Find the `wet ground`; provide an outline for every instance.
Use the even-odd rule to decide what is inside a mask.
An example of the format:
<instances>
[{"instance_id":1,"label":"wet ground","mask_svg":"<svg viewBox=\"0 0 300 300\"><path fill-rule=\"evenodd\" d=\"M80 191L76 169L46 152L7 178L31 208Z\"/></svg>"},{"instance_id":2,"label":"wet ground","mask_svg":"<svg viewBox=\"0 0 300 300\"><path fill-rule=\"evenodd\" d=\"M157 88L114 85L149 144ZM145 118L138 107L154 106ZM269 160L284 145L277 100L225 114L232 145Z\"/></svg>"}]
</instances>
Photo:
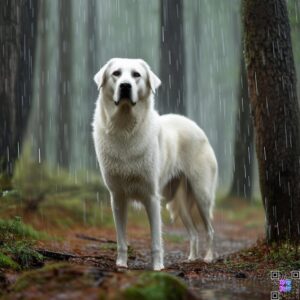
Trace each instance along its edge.
<instances>
[{"instance_id":1,"label":"wet ground","mask_svg":"<svg viewBox=\"0 0 300 300\"><path fill-rule=\"evenodd\" d=\"M214 251L215 255L213 263L207 264L200 259L194 262L187 262L188 250L188 240L185 231L178 225L164 225L165 268L164 272L174 275L182 280L188 285L189 289L198 299L209 300L242 300L271 299L271 291L278 291L278 282L274 282L265 273L254 270L251 266L244 263L240 266L232 268L231 264L226 264L226 258L231 254L254 245L258 238L263 237L263 213L257 213L256 209L253 213L241 218L230 217L228 213L218 209L215 216L214 226L215 230ZM46 296L47 292L43 294L43 299L80 299L84 294L86 299L96 299L95 288L102 284L103 279L118 275L122 277L127 271L116 269L115 264L116 251L115 232L114 228L110 226L101 228L101 227L78 226L78 227L57 232L57 236L63 237L55 241L51 240L40 242L35 247L52 262L63 261L73 266L77 266L82 269L71 271L80 274L93 272L98 274L92 284L87 287L67 289L56 294ZM129 241L129 269L138 271L150 269L150 236L148 227L131 222L128 229ZM31 299L34 294L39 299L38 287L22 292L9 294L8 299ZM201 250L204 256L206 242L202 233ZM8 278L12 283L19 276L15 274L8 274ZM89 296L85 293L84 288L90 291ZM48 289L46 283L42 290ZM296 298L285 298L281 299L298 299ZM54 229L51 234L56 234Z\"/></svg>"},{"instance_id":2,"label":"wet ground","mask_svg":"<svg viewBox=\"0 0 300 300\"><path fill-rule=\"evenodd\" d=\"M218 269L211 271L204 262L200 259L192 263L186 262L188 254L188 242L186 234L183 229L177 226L164 226L165 262L165 271L180 278L188 285L190 290L200 299L208 300L245 299L270 299L270 293L274 288L273 282L268 278L256 278L250 273L243 270L241 273L227 269ZM96 267L102 270L118 271L115 267L115 257L116 253L115 232L113 228L107 229L91 228L85 229L80 228L66 232L67 238L63 241L40 243L39 248L70 254L69 262ZM221 261L229 255L254 244L258 238L263 236L263 226L248 226L240 221L230 221L222 212L218 212L215 219L215 234L214 248L215 256L214 261ZM150 269L150 238L148 228L132 226L128 230L130 243L128 264L130 270L141 270ZM205 253L205 239L202 233L201 253Z\"/></svg>"}]
</instances>

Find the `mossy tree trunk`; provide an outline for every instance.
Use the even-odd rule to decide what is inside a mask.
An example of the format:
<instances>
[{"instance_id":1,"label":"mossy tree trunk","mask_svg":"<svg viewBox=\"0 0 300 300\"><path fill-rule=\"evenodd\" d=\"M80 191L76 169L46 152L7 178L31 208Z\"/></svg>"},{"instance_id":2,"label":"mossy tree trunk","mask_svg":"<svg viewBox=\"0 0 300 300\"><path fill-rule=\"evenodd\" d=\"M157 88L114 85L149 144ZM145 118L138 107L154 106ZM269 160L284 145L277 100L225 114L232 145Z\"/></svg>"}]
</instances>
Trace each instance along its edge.
<instances>
[{"instance_id":1,"label":"mossy tree trunk","mask_svg":"<svg viewBox=\"0 0 300 300\"><path fill-rule=\"evenodd\" d=\"M232 185L230 189L229 196L242 198L247 200L251 199L252 193L253 169L254 144L253 127L251 116L251 112L248 93L248 88L247 75L244 58L244 53L241 54L240 71L240 77L238 97L238 106L236 116L235 142L234 149L234 164Z\"/></svg>"},{"instance_id":2,"label":"mossy tree trunk","mask_svg":"<svg viewBox=\"0 0 300 300\"><path fill-rule=\"evenodd\" d=\"M183 94L184 94L184 74L185 68L184 45L183 11L183 0L161 0L161 44L160 42L161 50L160 64L161 68L160 72L162 83L158 105L159 111L161 113L168 113L172 112L176 113L185 114L186 110Z\"/></svg>"},{"instance_id":3,"label":"mossy tree trunk","mask_svg":"<svg viewBox=\"0 0 300 300\"><path fill-rule=\"evenodd\" d=\"M300 172L299 159L300 151L299 128L299 110L296 91L296 77L291 43L290 30L287 9L285 0L243 0L244 10L244 30L246 62L251 103L254 117L254 124L256 136L256 147L259 169L260 185L266 216L266 235L269 242L293 241L299 243L300 195Z\"/></svg>"},{"instance_id":4,"label":"mossy tree trunk","mask_svg":"<svg viewBox=\"0 0 300 300\"><path fill-rule=\"evenodd\" d=\"M32 87L33 77L33 70L36 36L36 29L38 6L37 0L2 0L0 7L0 43L1 47L0 56L0 173L12 175L15 160L18 158L21 150L23 135L25 131L31 106Z\"/></svg>"}]
</instances>

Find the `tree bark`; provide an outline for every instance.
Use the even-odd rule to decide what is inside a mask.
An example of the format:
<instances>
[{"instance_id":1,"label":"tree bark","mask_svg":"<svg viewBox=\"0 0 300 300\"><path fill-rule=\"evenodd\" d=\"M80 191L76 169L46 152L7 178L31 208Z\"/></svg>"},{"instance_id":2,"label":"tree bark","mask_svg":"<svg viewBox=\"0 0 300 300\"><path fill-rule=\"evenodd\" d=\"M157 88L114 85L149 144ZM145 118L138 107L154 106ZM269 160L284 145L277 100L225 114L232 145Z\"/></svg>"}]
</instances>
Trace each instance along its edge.
<instances>
[{"instance_id":1,"label":"tree bark","mask_svg":"<svg viewBox=\"0 0 300 300\"><path fill-rule=\"evenodd\" d=\"M292 50L289 24L286 4L285 0L244 0L244 29L246 61L248 76L248 81L256 135L256 148L259 167L260 187L266 215L266 237L269 242L293 241L299 243L300 193L300 174L299 159L300 151L299 128L299 110L296 91L296 77Z\"/></svg>"},{"instance_id":2,"label":"tree bark","mask_svg":"<svg viewBox=\"0 0 300 300\"><path fill-rule=\"evenodd\" d=\"M247 75L244 58L244 53L241 54L240 73L240 81L238 99L238 106L236 120L235 138L234 155L234 162L233 179L229 195L233 197L239 197L245 199L251 199L252 193L253 169L254 142L253 129L253 125L251 117L251 112L248 93Z\"/></svg>"},{"instance_id":3,"label":"tree bark","mask_svg":"<svg viewBox=\"0 0 300 300\"><path fill-rule=\"evenodd\" d=\"M186 110L185 104L183 96L184 92L184 76L185 70L184 47L183 9L183 5L182 0L161 0L161 55L160 62L161 69L160 71L162 83L158 106L160 113L168 113L172 112L176 113L185 114Z\"/></svg>"},{"instance_id":4,"label":"tree bark","mask_svg":"<svg viewBox=\"0 0 300 300\"><path fill-rule=\"evenodd\" d=\"M71 80L72 46L72 40L71 13L72 9L71 4L71 0L64 0L59 2L59 49L58 80L59 78L57 116L58 120L58 140L57 151L59 165L65 168L69 168L70 147L71 129L70 101L71 87Z\"/></svg>"},{"instance_id":5,"label":"tree bark","mask_svg":"<svg viewBox=\"0 0 300 300\"><path fill-rule=\"evenodd\" d=\"M11 176L14 168L14 162L19 156L22 144L22 138L25 131L31 106L34 55L35 51L36 29L38 5L36 0L2 0L0 7L0 43L1 47L0 56L0 172Z\"/></svg>"}]
</instances>

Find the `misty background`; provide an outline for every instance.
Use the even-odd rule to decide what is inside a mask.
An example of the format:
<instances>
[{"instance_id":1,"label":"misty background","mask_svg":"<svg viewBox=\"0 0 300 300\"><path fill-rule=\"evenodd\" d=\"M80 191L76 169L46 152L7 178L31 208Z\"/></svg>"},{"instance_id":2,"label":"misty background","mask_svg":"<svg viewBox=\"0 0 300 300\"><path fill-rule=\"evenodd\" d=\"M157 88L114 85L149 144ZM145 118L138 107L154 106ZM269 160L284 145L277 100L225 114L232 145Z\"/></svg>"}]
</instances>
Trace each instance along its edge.
<instances>
[{"instance_id":1,"label":"misty background","mask_svg":"<svg viewBox=\"0 0 300 300\"><path fill-rule=\"evenodd\" d=\"M186 115L195 121L206 133L215 151L219 165L219 192L223 194L228 192L232 183L235 166L239 161L245 172L244 177L248 176L244 162L235 158L235 148L243 148L243 140L237 140L241 133L236 127L242 112L245 108L249 110L249 103L241 91L244 87L242 69L241 0L203 0L175 1L181 8L175 5L167 9L169 14L173 10L172 20L181 32L174 44L166 45L169 41L166 36L176 35L176 28L167 29L164 11L160 0L107 0L72 1L44 0L39 2L36 36L36 49L33 65L33 87L30 114L22 149L29 149L32 159L55 170L66 169L75 183L79 175L88 182L93 174L100 174L91 138L91 122L98 91L92 77L106 61L113 57L141 58L148 62L152 69L162 80L162 86L156 97L156 106L160 113L178 112ZM298 0L288 0L294 56L298 77L300 73L300 6ZM172 90L179 82L172 83L163 73L169 63L163 54L180 53L180 59L170 64L180 69L182 83L177 102L166 98L166 90ZM247 145L247 153L251 168L255 170L250 183L254 196L259 195L257 170L254 152L250 149L253 145ZM252 125L245 124L247 133ZM298 80L298 96L300 91L300 85ZM170 1L164 1L164 5Z\"/></svg>"}]
</instances>

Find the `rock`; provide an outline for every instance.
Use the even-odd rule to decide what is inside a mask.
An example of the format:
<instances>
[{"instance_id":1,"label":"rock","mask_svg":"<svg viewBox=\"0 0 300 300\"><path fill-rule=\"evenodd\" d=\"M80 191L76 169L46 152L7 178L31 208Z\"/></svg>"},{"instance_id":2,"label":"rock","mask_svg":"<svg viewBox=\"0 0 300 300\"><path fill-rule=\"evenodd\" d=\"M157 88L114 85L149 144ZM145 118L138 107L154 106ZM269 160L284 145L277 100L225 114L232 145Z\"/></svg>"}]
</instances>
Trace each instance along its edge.
<instances>
[{"instance_id":1,"label":"rock","mask_svg":"<svg viewBox=\"0 0 300 300\"><path fill-rule=\"evenodd\" d=\"M235 277L238 278L247 278L247 275L246 274L242 272L239 272L235 274Z\"/></svg>"}]
</instances>

